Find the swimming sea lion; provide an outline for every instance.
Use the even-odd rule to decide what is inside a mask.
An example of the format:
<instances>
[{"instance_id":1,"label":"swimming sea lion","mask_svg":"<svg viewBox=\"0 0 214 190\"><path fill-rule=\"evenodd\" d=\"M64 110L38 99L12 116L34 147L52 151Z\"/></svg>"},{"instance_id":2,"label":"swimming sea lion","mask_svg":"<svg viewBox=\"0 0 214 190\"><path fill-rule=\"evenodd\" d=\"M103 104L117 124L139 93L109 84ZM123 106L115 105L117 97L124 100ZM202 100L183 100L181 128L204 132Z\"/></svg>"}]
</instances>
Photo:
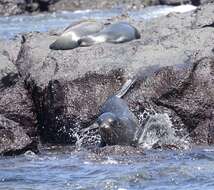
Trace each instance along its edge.
<instances>
[{"instance_id":1,"label":"swimming sea lion","mask_svg":"<svg viewBox=\"0 0 214 190\"><path fill-rule=\"evenodd\" d=\"M79 42L80 46L89 46L95 44L104 42L117 43L121 43L130 41L135 39L139 39L140 38L140 34L137 29L128 23L124 22L119 22L117 23L116 23L109 25L105 28L99 32L94 34L89 35L80 39L79 38L78 44Z\"/></svg>"},{"instance_id":2,"label":"swimming sea lion","mask_svg":"<svg viewBox=\"0 0 214 190\"><path fill-rule=\"evenodd\" d=\"M136 143L138 131L139 131L139 125L137 119L134 115L129 109L127 104L121 97L125 95L128 90L132 85L135 81L135 80L131 79L126 82L122 88L117 94L112 96L108 98L101 108L100 115L97 120L97 123L99 127L99 131L102 139L101 145L133 145Z\"/></svg>"},{"instance_id":3,"label":"swimming sea lion","mask_svg":"<svg viewBox=\"0 0 214 190\"><path fill-rule=\"evenodd\" d=\"M103 24L94 20L88 20L84 21L76 22L67 27L58 39L49 46L50 49L57 50L66 50L75 48L79 46L78 41L81 37L86 36L91 34L96 33L103 29Z\"/></svg>"}]
</instances>

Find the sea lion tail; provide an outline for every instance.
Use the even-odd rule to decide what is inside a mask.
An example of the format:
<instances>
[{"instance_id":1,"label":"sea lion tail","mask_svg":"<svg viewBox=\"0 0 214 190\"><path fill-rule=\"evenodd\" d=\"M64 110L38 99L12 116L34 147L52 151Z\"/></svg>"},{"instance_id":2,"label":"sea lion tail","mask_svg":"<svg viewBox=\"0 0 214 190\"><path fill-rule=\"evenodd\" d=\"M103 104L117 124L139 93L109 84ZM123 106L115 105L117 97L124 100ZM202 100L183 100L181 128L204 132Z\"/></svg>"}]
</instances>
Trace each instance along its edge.
<instances>
[{"instance_id":1,"label":"sea lion tail","mask_svg":"<svg viewBox=\"0 0 214 190\"><path fill-rule=\"evenodd\" d=\"M132 85L136 82L137 78L138 77L133 77L131 78L130 78L126 81L122 87L118 92L116 95L118 98L122 98L128 91Z\"/></svg>"}]
</instances>

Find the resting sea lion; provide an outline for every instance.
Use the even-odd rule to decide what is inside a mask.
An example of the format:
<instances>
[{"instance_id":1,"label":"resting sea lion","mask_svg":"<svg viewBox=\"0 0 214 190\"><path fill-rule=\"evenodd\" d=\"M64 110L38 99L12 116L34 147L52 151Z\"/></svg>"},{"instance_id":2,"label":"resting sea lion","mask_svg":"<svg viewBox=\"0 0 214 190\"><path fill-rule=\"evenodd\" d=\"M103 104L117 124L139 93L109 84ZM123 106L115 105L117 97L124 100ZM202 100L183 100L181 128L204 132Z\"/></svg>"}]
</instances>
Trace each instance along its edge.
<instances>
[{"instance_id":1,"label":"resting sea lion","mask_svg":"<svg viewBox=\"0 0 214 190\"><path fill-rule=\"evenodd\" d=\"M99 32L94 34L89 35L80 39L78 42L80 45L81 46L88 46L99 43L104 42L117 43L121 43L130 41L135 39L139 39L140 38L140 34L137 29L128 23L124 22L120 22L113 24L109 25L105 28Z\"/></svg>"},{"instance_id":2,"label":"resting sea lion","mask_svg":"<svg viewBox=\"0 0 214 190\"><path fill-rule=\"evenodd\" d=\"M132 85L135 81L135 79L131 79L126 82L122 88L117 94L112 96L108 98L101 108L100 115L97 120L97 123L99 127L99 131L102 139L101 145L133 145L136 143L138 131L139 131L139 125L137 119L134 115L129 109L127 104L121 97L125 95L128 90Z\"/></svg>"},{"instance_id":3,"label":"resting sea lion","mask_svg":"<svg viewBox=\"0 0 214 190\"><path fill-rule=\"evenodd\" d=\"M86 20L88 21L84 21L76 22L67 27L58 39L49 46L51 48L49 49L58 50L66 50L75 48L79 46L78 41L81 37L86 36L91 34L96 33L103 29L103 24L94 20Z\"/></svg>"}]
</instances>

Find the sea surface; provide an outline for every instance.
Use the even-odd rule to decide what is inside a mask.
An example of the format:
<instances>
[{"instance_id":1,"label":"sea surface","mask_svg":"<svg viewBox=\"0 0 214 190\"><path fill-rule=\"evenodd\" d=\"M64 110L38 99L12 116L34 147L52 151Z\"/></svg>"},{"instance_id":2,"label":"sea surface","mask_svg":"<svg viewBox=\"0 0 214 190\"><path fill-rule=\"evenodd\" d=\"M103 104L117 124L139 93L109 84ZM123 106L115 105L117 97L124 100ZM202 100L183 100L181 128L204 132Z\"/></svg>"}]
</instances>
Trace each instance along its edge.
<instances>
[{"instance_id":1,"label":"sea surface","mask_svg":"<svg viewBox=\"0 0 214 190\"><path fill-rule=\"evenodd\" d=\"M29 151L22 155L14 157L0 157L0 190L95 190L194 190L214 190L214 147L192 147L181 150L155 150L151 149L145 150L144 154L108 155L99 155L87 150L72 147L68 148L56 148L41 148L39 155ZM119 16L125 12L122 8L116 8L111 10L89 10L70 12L61 12L41 14L33 16L21 15L23 16L0 17L0 38L7 39L13 38L16 34L25 32L36 31L47 31L53 29L64 28L73 22L78 20L91 18L99 20L103 20L117 16ZM196 7L185 5L183 6L174 7L164 6L150 7L140 11L128 11L128 15L134 19L139 20L144 20L148 22L153 18L169 14L171 12L183 12L192 10Z\"/></svg>"},{"instance_id":2,"label":"sea surface","mask_svg":"<svg viewBox=\"0 0 214 190\"><path fill-rule=\"evenodd\" d=\"M154 190L213 190L214 188L214 147L201 147L182 151L164 150L147 150L143 155L109 156L99 156L93 153L86 151L71 151L53 150L55 151L46 150L40 154L36 155L30 152L28 152L23 155L15 157L5 157L0 159L0 190L78 190Z\"/></svg>"}]
</instances>

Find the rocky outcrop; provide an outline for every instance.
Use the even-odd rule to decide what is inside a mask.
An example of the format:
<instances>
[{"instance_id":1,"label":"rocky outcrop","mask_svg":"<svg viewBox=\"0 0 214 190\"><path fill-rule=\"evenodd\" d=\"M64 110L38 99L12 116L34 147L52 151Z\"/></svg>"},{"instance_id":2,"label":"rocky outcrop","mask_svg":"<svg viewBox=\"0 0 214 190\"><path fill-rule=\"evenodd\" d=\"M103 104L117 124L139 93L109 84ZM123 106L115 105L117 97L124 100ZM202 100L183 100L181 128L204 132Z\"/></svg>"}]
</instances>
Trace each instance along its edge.
<instances>
[{"instance_id":1,"label":"rocky outcrop","mask_svg":"<svg viewBox=\"0 0 214 190\"><path fill-rule=\"evenodd\" d=\"M1 0L0 3L0 15L8 16L11 15L15 15L24 13L24 12L23 8L25 4L24 0Z\"/></svg>"},{"instance_id":2,"label":"rocky outcrop","mask_svg":"<svg viewBox=\"0 0 214 190\"><path fill-rule=\"evenodd\" d=\"M167 113L170 117L178 136L183 137L187 135L194 144L214 144L214 123L213 119L214 107L214 91L213 87L214 75L214 53L213 49L214 29L213 25L214 21L213 5L204 5L194 12L182 14L169 14L168 16L155 19L150 22L137 22L126 19L139 29L142 38L127 43L119 44L102 43L87 47L80 47L72 50L62 51L49 50L49 45L58 37L52 33L41 33L35 32L26 34L11 41L0 41L0 124L0 154L9 155L21 153L29 149L35 151L39 137L44 142L58 144L67 144L82 143L89 145L100 139L96 130L90 131L89 135L82 134L89 133L85 128L91 125L98 116L100 106L104 103L107 98L118 90L130 75L137 75L138 79L134 87L123 97L143 125L145 113Z\"/></svg>"},{"instance_id":3,"label":"rocky outcrop","mask_svg":"<svg viewBox=\"0 0 214 190\"><path fill-rule=\"evenodd\" d=\"M97 116L100 107L106 99L109 96L119 89L128 76L137 73L139 79L136 86L125 97L131 109L140 119L141 115L145 110L168 113L171 117L175 128L180 136L190 134L193 142L198 143L212 143L214 138L213 133L213 89L212 85L213 79L213 47L214 29L212 26L214 20L211 6L205 6L195 12L182 14L171 14L166 17L159 18L154 20L149 23L133 23L140 30L142 38L137 40L122 44L110 44L106 43L94 45L90 47L78 48L66 51L54 51L49 49L49 45L57 38L47 33L31 33L24 36L24 40L16 65L21 75L25 80L28 89L31 94L35 107L39 124L39 131L43 142L70 144L75 142L79 131L93 123Z\"/></svg>"},{"instance_id":4,"label":"rocky outcrop","mask_svg":"<svg viewBox=\"0 0 214 190\"><path fill-rule=\"evenodd\" d=\"M89 9L109 9L113 8L122 7L126 9L140 9L146 7L144 6L153 5L157 5L159 4L159 0L151 0L147 1L143 0L124 0L102 1L96 0L92 1L84 0L75 0L71 2L72 1L65 0L61 0L55 3L50 6L50 10L54 11L59 10L69 10L71 11Z\"/></svg>"},{"instance_id":5,"label":"rocky outcrop","mask_svg":"<svg viewBox=\"0 0 214 190\"><path fill-rule=\"evenodd\" d=\"M28 150L34 150L35 152L36 145L31 139L25 132L22 127L17 123L4 117L5 116L0 115L0 154L3 155L15 155L23 153Z\"/></svg>"},{"instance_id":6,"label":"rocky outcrop","mask_svg":"<svg viewBox=\"0 0 214 190\"><path fill-rule=\"evenodd\" d=\"M49 11L49 6L57 1L55 0L0 0L0 15L8 16L13 15L15 15L27 13L38 12Z\"/></svg>"},{"instance_id":7,"label":"rocky outcrop","mask_svg":"<svg viewBox=\"0 0 214 190\"><path fill-rule=\"evenodd\" d=\"M1 49L0 54L0 91L0 113L1 119L0 123L1 127L1 131L0 154L16 154L21 153L29 148L35 150L35 146L32 146L36 141L37 136L36 123L32 102L27 90L25 88L24 81L19 77L19 72L14 64L18 56L21 45L21 40L23 40L19 37L12 41L1 41L0 44Z\"/></svg>"}]
</instances>

